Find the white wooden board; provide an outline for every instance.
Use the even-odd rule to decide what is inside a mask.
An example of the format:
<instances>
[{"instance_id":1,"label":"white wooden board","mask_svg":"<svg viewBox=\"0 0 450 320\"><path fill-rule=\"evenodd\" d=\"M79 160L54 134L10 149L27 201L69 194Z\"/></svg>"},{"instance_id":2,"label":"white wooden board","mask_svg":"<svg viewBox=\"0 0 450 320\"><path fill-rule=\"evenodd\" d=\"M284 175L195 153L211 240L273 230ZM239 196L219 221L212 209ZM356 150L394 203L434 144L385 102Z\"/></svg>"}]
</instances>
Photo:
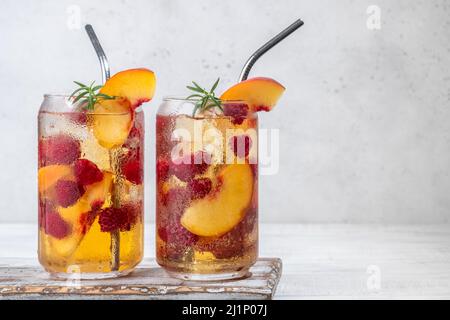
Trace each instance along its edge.
<instances>
[{"instance_id":1,"label":"white wooden board","mask_svg":"<svg viewBox=\"0 0 450 320\"><path fill-rule=\"evenodd\" d=\"M66 281L52 280L47 273L26 259L9 259L0 264L0 299L221 299L225 300L238 299L272 299L281 275L282 267L281 260L276 258L261 259L251 268L249 277L240 280L213 282L201 282L183 281L169 277L166 272L157 266L154 260L147 260L128 276L112 279L81 281L70 280Z\"/></svg>"}]
</instances>

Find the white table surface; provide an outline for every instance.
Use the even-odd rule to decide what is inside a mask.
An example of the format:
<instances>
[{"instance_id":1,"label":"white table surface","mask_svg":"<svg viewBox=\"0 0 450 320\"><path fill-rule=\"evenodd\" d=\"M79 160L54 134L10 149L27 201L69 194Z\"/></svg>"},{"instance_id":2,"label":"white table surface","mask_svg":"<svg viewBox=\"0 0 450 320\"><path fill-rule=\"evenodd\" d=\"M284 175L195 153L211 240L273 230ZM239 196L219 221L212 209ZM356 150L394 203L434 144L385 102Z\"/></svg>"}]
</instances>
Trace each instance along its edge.
<instances>
[{"instance_id":1,"label":"white table surface","mask_svg":"<svg viewBox=\"0 0 450 320\"><path fill-rule=\"evenodd\" d=\"M393 299L405 298L410 299L425 298L450 299L450 224L432 225L385 226L375 225L315 224L262 224L261 228L260 241L260 256L283 258L283 275L275 299ZM31 224L1 224L0 229L0 262L6 262L11 258L31 258L36 257L37 228ZM146 225L145 257L154 257L153 225Z\"/></svg>"}]
</instances>

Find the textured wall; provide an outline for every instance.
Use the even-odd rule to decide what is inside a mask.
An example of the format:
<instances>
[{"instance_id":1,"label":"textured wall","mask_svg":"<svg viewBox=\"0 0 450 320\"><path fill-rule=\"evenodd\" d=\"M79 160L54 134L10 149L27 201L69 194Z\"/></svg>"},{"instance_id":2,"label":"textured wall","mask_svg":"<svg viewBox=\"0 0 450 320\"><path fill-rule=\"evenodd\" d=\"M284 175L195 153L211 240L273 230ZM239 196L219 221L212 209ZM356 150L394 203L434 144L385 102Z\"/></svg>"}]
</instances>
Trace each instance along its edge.
<instances>
[{"instance_id":1,"label":"textured wall","mask_svg":"<svg viewBox=\"0 0 450 320\"><path fill-rule=\"evenodd\" d=\"M36 190L36 115L44 92L70 92L74 79L86 81L100 77L97 60L83 29L75 29L69 14L80 7L80 22L93 24L102 41L114 71L130 67L147 66L157 72L159 82L155 100L146 106L147 128L146 197L147 219L153 219L154 115L162 96L169 94L185 94L184 86L193 79L208 85L221 75L221 90L235 81L245 60L255 48L299 16L307 23L303 28L265 57L255 66L252 75L272 76L288 88L275 112L261 116L262 128L280 128L280 169L277 175L261 177L260 198L261 217L264 221L395 222L442 222L450 220L450 67L450 5L448 1L359 1L237 0L183 1L151 0L93 1L3 0L0 15L0 169L0 221L34 221L37 215ZM367 26L367 7L374 4L381 10L381 29L371 30Z\"/></svg>"}]
</instances>

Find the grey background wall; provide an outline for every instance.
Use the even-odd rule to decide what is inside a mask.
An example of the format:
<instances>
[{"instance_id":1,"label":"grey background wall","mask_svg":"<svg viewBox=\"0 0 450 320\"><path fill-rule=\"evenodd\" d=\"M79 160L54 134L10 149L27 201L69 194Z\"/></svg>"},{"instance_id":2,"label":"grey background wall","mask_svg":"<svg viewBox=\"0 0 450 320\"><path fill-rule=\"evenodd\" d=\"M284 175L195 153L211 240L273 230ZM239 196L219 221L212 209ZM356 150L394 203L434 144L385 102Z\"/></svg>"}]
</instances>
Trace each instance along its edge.
<instances>
[{"instance_id":1,"label":"grey background wall","mask_svg":"<svg viewBox=\"0 0 450 320\"><path fill-rule=\"evenodd\" d=\"M147 131L146 156L146 212L148 221L153 219L154 197L154 114L163 94L185 94L184 86L193 79L210 85L219 75L222 79L221 91L236 80L244 62L254 49L298 17L303 18L306 26L275 49L256 65L251 75L271 76L288 87L285 96L273 113L261 115L261 128L280 128L280 169L277 175L260 177L260 208L263 221L419 223L450 222L450 1L422 1L366 1L230 0L190 1L144 0L98 1L2 0L0 14L0 221L35 221L37 216L36 191L36 116L44 92L70 92L73 80L100 80L98 63L83 29L74 28L72 14L80 8L80 24L92 23L100 36L114 71L146 65L158 74L157 94L153 102L145 106ZM373 30L367 27L369 5L376 5L381 11L381 28Z\"/></svg>"}]
</instances>

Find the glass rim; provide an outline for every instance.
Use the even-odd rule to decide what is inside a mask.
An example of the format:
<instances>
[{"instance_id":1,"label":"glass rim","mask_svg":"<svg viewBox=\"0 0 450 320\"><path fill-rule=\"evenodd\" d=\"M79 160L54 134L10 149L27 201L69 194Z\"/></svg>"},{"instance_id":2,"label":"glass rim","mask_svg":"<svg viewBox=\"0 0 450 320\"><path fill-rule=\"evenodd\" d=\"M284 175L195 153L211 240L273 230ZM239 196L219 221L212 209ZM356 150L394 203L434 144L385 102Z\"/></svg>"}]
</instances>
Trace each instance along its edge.
<instances>
[{"instance_id":1,"label":"glass rim","mask_svg":"<svg viewBox=\"0 0 450 320\"><path fill-rule=\"evenodd\" d=\"M184 97L178 96L163 96L162 100L165 101L169 101L188 102L196 102L200 100L201 99L192 98L188 99ZM249 104L249 102L245 100L220 100L224 103L240 103Z\"/></svg>"},{"instance_id":2,"label":"glass rim","mask_svg":"<svg viewBox=\"0 0 450 320\"><path fill-rule=\"evenodd\" d=\"M50 93L52 94L47 93L43 95L45 99L46 98L56 98L54 97L63 98L69 98L70 96L69 94L55 93Z\"/></svg>"},{"instance_id":3,"label":"glass rim","mask_svg":"<svg viewBox=\"0 0 450 320\"><path fill-rule=\"evenodd\" d=\"M83 110L76 110L75 108L71 110L57 111L44 111L42 112L51 113L71 113L69 114L78 113L83 113L88 115L105 116L109 116L126 115L129 113L127 112L111 112L107 113L103 112L99 113L100 112L94 112L91 110L81 111ZM64 101L69 103L70 106L76 106L76 105L81 102L74 103L68 99L71 97L67 94L44 94L44 99L53 98L57 98L64 99ZM143 110L142 106L139 106L133 110L135 114L136 113L142 112Z\"/></svg>"}]
</instances>

